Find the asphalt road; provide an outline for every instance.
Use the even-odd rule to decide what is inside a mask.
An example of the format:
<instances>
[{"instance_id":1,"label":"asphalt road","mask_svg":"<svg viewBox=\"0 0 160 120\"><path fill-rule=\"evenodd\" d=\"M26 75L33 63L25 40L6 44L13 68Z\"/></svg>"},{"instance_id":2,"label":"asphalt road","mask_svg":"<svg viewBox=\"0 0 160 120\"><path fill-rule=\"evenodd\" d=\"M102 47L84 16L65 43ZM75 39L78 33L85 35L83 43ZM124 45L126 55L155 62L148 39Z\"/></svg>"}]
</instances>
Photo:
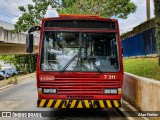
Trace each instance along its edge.
<instances>
[{"instance_id":1,"label":"asphalt road","mask_svg":"<svg viewBox=\"0 0 160 120\"><path fill-rule=\"evenodd\" d=\"M121 112L117 112L117 110L113 109L63 109L41 108L37 108L37 102L36 104L37 97L36 80L34 79L32 79L12 87L6 90L1 91L0 94L0 109L1 113L3 111L47 111L47 114L48 116L40 118L32 118L34 117L29 118L11 118L13 119L16 120L22 119L25 120L68 120L122 120L127 119ZM0 120L12 120L9 118L0 118ZM51 115L53 117L48 117Z\"/></svg>"}]
</instances>

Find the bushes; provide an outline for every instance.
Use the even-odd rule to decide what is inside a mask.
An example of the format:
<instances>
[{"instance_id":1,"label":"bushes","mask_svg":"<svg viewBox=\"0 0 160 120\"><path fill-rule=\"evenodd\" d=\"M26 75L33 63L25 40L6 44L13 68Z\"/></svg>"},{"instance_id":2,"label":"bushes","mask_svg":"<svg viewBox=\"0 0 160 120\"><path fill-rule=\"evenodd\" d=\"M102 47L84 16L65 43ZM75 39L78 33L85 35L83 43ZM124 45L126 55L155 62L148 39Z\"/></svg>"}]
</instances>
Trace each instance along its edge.
<instances>
[{"instance_id":1,"label":"bushes","mask_svg":"<svg viewBox=\"0 0 160 120\"><path fill-rule=\"evenodd\" d=\"M6 55L0 56L0 59L6 61L4 62L13 63L19 73L25 74L33 72L37 69L36 68L37 55L30 55L26 54L28 55Z\"/></svg>"}]
</instances>

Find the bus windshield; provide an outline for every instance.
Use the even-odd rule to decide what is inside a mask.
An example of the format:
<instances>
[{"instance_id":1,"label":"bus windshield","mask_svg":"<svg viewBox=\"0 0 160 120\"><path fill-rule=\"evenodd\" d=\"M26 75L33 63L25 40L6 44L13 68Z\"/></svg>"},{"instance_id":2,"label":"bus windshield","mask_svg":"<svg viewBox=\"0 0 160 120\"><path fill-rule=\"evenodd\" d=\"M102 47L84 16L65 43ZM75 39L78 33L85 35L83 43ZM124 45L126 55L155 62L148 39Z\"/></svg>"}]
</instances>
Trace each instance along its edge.
<instances>
[{"instance_id":1,"label":"bus windshield","mask_svg":"<svg viewBox=\"0 0 160 120\"><path fill-rule=\"evenodd\" d=\"M80 71L87 72L114 72L119 71L119 54L118 49L117 34L115 33L97 33L91 32L87 33L79 32L66 32L44 31L43 36L41 52L41 70L44 71L50 71L67 72L71 71L72 72Z\"/></svg>"}]
</instances>

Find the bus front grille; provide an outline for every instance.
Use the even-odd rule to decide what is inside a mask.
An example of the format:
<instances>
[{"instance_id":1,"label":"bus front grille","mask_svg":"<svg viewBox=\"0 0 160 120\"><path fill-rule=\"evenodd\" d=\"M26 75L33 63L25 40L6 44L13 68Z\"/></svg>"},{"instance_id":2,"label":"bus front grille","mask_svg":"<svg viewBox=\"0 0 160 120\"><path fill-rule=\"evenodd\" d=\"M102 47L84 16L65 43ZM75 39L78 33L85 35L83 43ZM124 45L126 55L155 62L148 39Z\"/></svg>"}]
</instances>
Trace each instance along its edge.
<instances>
[{"instance_id":1,"label":"bus front grille","mask_svg":"<svg viewBox=\"0 0 160 120\"><path fill-rule=\"evenodd\" d=\"M57 94L66 94L70 95L70 94L74 95L85 94L99 94L99 95L104 93L104 88L120 88L120 80L56 80L53 82L41 82L40 85L42 88L56 88L57 90Z\"/></svg>"}]
</instances>

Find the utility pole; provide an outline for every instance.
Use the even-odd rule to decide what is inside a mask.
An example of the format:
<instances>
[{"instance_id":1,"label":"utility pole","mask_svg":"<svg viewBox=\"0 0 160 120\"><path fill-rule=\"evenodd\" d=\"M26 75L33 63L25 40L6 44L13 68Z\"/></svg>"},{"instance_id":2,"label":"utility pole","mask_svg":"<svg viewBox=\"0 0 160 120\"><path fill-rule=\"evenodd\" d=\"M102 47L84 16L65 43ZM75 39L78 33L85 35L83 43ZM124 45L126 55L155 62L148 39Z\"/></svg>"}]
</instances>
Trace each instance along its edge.
<instances>
[{"instance_id":1,"label":"utility pole","mask_svg":"<svg viewBox=\"0 0 160 120\"><path fill-rule=\"evenodd\" d=\"M151 19L150 18L150 0L146 0L146 10L147 20Z\"/></svg>"}]
</instances>

